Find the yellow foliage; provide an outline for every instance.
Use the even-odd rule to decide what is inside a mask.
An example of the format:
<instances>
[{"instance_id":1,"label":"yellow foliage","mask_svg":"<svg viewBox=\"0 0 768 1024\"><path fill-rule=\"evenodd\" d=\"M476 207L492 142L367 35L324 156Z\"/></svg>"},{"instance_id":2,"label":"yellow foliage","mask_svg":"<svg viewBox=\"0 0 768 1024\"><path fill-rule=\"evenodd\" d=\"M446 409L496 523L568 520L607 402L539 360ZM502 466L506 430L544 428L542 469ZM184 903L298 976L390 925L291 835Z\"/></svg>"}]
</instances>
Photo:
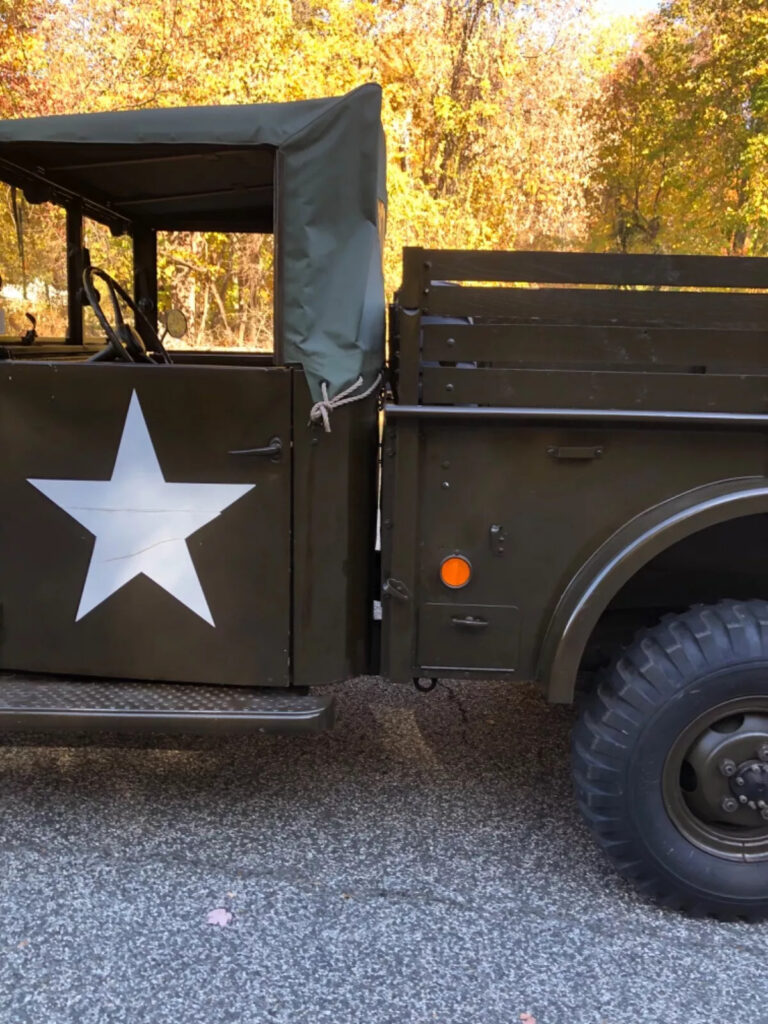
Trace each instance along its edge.
<instances>
[{"instance_id":1,"label":"yellow foliage","mask_svg":"<svg viewBox=\"0 0 768 1024\"><path fill-rule=\"evenodd\" d=\"M402 245L478 248L569 248L626 246L716 251L768 244L768 141L768 13L762 0L665 0L661 14L644 19L606 19L589 0L113 0L0 0L0 116L11 116L157 106L282 101L341 93L372 80L383 86L390 203L385 261L388 294L398 286ZM27 228L36 228L25 252L30 277L43 277L57 231L42 209L26 209ZM7 282L21 280L20 254L6 194L0 212L0 271ZM176 288L169 269L193 242L170 239L162 263L168 289ZM232 244L242 259L269 270L267 251L241 241ZM225 259L221 243L205 241L205 280L213 282L212 261ZM245 290L264 299L264 281L257 273ZM52 295L61 266L47 277ZM204 258L188 250L188 264Z\"/></svg>"}]
</instances>

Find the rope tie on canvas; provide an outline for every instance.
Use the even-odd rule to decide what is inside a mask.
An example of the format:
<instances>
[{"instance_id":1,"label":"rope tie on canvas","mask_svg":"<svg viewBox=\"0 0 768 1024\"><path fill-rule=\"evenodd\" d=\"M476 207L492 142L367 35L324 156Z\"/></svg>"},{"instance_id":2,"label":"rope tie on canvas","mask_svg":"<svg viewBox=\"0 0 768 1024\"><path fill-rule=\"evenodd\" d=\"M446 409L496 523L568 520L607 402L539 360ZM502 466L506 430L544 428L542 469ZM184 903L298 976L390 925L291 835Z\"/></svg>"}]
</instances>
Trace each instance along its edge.
<instances>
[{"instance_id":1,"label":"rope tie on canvas","mask_svg":"<svg viewBox=\"0 0 768 1024\"><path fill-rule=\"evenodd\" d=\"M335 409L341 406L364 399L373 393L377 388L381 380L380 372L370 387L365 391L359 394L354 393L363 385L363 377L359 376L355 382L332 398L328 398L328 385L326 381L321 382L322 399L314 404L310 412L310 423L317 423L322 422L325 432L331 433L330 418L330 413Z\"/></svg>"}]
</instances>

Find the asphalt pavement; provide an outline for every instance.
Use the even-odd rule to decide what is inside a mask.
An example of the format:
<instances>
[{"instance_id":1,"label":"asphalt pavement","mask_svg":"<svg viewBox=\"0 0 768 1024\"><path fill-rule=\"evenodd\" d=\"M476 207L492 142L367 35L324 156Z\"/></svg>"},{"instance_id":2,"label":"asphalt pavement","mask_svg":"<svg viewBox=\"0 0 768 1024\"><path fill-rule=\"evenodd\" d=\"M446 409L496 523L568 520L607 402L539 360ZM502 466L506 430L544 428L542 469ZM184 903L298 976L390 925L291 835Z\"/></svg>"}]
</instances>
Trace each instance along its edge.
<instances>
[{"instance_id":1,"label":"asphalt pavement","mask_svg":"<svg viewBox=\"0 0 768 1024\"><path fill-rule=\"evenodd\" d=\"M337 687L339 722L334 732L311 739L261 736L245 739L121 740L99 736L69 747L56 738L0 747L0 1024L301 1024L514 1024L527 1014L542 1024L768 1024L767 926L694 920L648 905L611 871L580 822L570 791L568 744L572 710L547 707L531 688L489 684L443 684L429 696L366 678ZM216 908L233 915L225 928L207 921Z\"/></svg>"}]
</instances>

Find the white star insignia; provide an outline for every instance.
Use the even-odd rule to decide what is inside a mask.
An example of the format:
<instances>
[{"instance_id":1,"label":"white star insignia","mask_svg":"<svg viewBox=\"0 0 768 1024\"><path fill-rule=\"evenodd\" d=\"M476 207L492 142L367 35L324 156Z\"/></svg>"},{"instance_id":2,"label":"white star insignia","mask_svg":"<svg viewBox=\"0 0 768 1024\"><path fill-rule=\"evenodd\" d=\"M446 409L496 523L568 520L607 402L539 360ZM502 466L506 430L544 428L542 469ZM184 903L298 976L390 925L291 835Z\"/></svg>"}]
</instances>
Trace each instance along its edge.
<instances>
[{"instance_id":1,"label":"white star insignia","mask_svg":"<svg viewBox=\"0 0 768 1024\"><path fill-rule=\"evenodd\" d=\"M78 621L135 577L144 574L211 625L215 625L185 540L253 488L254 484L170 483L164 479L135 390L132 395L111 478L107 481L28 479L30 483L94 535L95 542L76 617Z\"/></svg>"}]
</instances>

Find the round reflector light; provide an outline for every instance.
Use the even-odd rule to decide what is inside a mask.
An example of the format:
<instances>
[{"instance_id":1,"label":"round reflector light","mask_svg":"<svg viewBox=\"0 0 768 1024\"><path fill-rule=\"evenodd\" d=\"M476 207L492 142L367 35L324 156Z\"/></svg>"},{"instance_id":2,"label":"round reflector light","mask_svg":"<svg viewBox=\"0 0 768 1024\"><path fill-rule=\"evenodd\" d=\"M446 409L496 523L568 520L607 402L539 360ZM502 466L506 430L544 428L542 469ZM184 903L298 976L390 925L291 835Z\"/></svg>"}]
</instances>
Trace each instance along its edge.
<instances>
[{"instance_id":1,"label":"round reflector light","mask_svg":"<svg viewBox=\"0 0 768 1024\"><path fill-rule=\"evenodd\" d=\"M468 559L461 555L451 555L444 559L440 567L440 577L443 584L452 589L458 589L467 585L470 580L472 572L471 565Z\"/></svg>"}]
</instances>

